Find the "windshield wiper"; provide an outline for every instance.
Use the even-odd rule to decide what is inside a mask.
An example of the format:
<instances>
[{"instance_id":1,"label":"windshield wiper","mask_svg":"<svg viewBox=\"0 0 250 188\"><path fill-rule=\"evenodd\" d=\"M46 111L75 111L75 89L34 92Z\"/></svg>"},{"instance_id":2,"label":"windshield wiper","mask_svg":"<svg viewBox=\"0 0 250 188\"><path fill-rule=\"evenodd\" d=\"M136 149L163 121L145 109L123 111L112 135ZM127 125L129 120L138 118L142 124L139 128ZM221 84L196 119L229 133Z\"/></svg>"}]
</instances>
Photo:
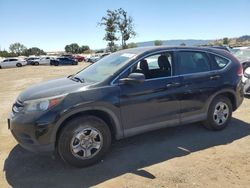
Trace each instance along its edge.
<instances>
[{"instance_id":1,"label":"windshield wiper","mask_svg":"<svg viewBox=\"0 0 250 188\"><path fill-rule=\"evenodd\" d=\"M67 78L71 78L69 79L79 82L84 83L84 80L79 78L80 77L73 76L71 76Z\"/></svg>"}]
</instances>

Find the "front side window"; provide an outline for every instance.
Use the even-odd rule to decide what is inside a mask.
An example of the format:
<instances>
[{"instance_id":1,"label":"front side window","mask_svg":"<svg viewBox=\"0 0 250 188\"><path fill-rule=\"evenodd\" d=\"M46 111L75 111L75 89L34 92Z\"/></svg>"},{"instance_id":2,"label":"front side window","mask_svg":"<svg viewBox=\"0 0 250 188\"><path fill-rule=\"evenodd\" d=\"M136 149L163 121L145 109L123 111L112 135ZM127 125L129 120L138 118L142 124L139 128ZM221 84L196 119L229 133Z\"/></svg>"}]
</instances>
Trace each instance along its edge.
<instances>
[{"instance_id":1,"label":"front side window","mask_svg":"<svg viewBox=\"0 0 250 188\"><path fill-rule=\"evenodd\" d=\"M130 71L130 73L142 73L144 74L146 79L151 79L155 78L168 77L172 75L172 62L173 58L172 57L172 53L168 52L164 52L166 53L161 53L149 56L139 61Z\"/></svg>"},{"instance_id":2,"label":"front side window","mask_svg":"<svg viewBox=\"0 0 250 188\"><path fill-rule=\"evenodd\" d=\"M179 52L178 53L178 73L181 74L186 74L203 72L210 71L210 65L209 60L206 54L202 52L195 52L185 51L181 51Z\"/></svg>"}]
</instances>

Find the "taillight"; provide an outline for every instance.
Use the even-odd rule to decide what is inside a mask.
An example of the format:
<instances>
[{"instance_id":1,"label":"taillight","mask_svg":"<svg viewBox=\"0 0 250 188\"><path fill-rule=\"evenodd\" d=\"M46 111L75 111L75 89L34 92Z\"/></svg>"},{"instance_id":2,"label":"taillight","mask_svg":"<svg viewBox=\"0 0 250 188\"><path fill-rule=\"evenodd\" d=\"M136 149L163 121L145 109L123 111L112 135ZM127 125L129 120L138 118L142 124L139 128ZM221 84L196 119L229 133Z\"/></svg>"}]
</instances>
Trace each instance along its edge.
<instances>
[{"instance_id":1,"label":"taillight","mask_svg":"<svg viewBox=\"0 0 250 188\"><path fill-rule=\"evenodd\" d=\"M237 70L237 74L239 77L243 75L243 68L241 63L240 62Z\"/></svg>"}]
</instances>

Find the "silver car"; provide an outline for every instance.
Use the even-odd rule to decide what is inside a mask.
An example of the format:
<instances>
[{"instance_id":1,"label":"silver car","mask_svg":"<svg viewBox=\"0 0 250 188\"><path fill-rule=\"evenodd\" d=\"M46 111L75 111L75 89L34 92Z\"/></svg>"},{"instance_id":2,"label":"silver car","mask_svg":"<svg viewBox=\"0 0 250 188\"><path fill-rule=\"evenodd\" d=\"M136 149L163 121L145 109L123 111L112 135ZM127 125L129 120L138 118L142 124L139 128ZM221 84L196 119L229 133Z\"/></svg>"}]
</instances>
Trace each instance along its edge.
<instances>
[{"instance_id":1,"label":"silver car","mask_svg":"<svg viewBox=\"0 0 250 188\"><path fill-rule=\"evenodd\" d=\"M4 59L1 63L0 61L0 68L6 68L17 67L21 67L27 64L28 63L24 60L21 60L17 58L8 58Z\"/></svg>"}]
</instances>

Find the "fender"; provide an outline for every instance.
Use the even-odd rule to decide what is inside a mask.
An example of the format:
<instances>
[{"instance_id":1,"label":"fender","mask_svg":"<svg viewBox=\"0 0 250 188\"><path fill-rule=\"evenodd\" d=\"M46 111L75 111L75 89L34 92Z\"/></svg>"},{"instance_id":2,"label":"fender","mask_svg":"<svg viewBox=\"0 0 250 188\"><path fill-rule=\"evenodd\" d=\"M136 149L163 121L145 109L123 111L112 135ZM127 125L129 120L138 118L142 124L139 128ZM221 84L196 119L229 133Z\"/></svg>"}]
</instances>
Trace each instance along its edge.
<instances>
[{"instance_id":1,"label":"fender","mask_svg":"<svg viewBox=\"0 0 250 188\"><path fill-rule=\"evenodd\" d=\"M90 106L88 107L84 107L75 109L68 111L60 117L57 121L55 125L55 127L51 135L51 143L55 143L56 139L56 135L60 127L63 123L65 120L74 115L78 113L86 112L92 110L96 110L101 111L106 113L112 118L114 122L115 136L116 139L121 139L124 137L123 128L121 122L119 121L119 117L111 110L105 107L101 106Z\"/></svg>"}]
</instances>

